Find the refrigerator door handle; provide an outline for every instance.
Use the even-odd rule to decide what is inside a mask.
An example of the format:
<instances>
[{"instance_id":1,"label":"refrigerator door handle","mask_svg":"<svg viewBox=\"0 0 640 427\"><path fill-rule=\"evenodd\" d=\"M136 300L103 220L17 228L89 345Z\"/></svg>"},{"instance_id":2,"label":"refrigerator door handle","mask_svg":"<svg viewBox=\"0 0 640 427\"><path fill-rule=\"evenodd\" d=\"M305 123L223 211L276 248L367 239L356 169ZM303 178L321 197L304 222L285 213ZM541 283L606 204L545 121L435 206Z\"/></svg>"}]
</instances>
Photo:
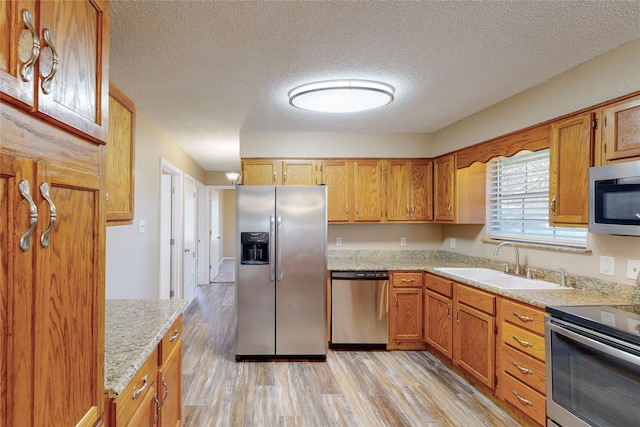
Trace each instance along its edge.
<instances>
[{"instance_id":1,"label":"refrigerator door handle","mask_svg":"<svg viewBox=\"0 0 640 427\"><path fill-rule=\"evenodd\" d=\"M275 219L273 215L270 218L270 226L269 247L270 254L274 254L275 236ZM270 265L270 281L273 282L275 281L275 263L272 258L269 263ZM273 257L273 255L270 256Z\"/></svg>"},{"instance_id":2,"label":"refrigerator door handle","mask_svg":"<svg viewBox=\"0 0 640 427\"><path fill-rule=\"evenodd\" d=\"M282 248L281 248L279 236L281 228L282 219L280 215L278 215L276 220L277 224L276 239L276 263L278 270L276 281L282 281L283 277L282 262Z\"/></svg>"}]
</instances>

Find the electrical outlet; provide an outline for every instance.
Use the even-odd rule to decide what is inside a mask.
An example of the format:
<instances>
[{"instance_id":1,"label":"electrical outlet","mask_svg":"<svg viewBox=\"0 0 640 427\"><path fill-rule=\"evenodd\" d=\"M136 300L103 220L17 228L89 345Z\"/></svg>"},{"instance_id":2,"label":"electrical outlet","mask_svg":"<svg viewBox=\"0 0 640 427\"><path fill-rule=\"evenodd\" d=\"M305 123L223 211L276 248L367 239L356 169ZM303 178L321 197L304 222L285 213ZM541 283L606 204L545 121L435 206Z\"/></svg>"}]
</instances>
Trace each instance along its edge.
<instances>
[{"instance_id":1,"label":"electrical outlet","mask_svg":"<svg viewBox=\"0 0 640 427\"><path fill-rule=\"evenodd\" d=\"M406 237L401 237L400 240L400 246L406 246Z\"/></svg>"},{"instance_id":2,"label":"electrical outlet","mask_svg":"<svg viewBox=\"0 0 640 427\"><path fill-rule=\"evenodd\" d=\"M638 278L640 274L640 260L627 260L627 263L626 278L634 280Z\"/></svg>"},{"instance_id":3,"label":"electrical outlet","mask_svg":"<svg viewBox=\"0 0 640 427\"><path fill-rule=\"evenodd\" d=\"M607 312L605 311L601 311L601 319L602 323L603 323L610 326L616 326L616 317L614 313Z\"/></svg>"},{"instance_id":4,"label":"electrical outlet","mask_svg":"<svg viewBox=\"0 0 640 427\"><path fill-rule=\"evenodd\" d=\"M449 245L451 249L455 249L456 247L456 238L451 237L450 239L449 237Z\"/></svg>"},{"instance_id":5,"label":"electrical outlet","mask_svg":"<svg viewBox=\"0 0 640 427\"><path fill-rule=\"evenodd\" d=\"M615 258L611 257L600 256L600 273L605 275L609 275L611 276L615 275Z\"/></svg>"},{"instance_id":6,"label":"electrical outlet","mask_svg":"<svg viewBox=\"0 0 640 427\"><path fill-rule=\"evenodd\" d=\"M627 321L629 330L639 335L640 335L640 321L636 319L634 319L628 318Z\"/></svg>"},{"instance_id":7,"label":"electrical outlet","mask_svg":"<svg viewBox=\"0 0 640 427\"><path fill-rule=\"evenodd\" d=\"M143 219L139 220L139 226L138 230L140 234L145 233L146 226L145 224L145 220L141 220Z\"/></svg>"},{"instance_id":8,"label":"electrical outlet","mask_svg":"<svg viewBox=\"0 0 640 427\"><path fill-rule=\"evenodd\" d=\"M342 237L336 237L336 246L342 246Z\"/></svg>"}]
</instances>

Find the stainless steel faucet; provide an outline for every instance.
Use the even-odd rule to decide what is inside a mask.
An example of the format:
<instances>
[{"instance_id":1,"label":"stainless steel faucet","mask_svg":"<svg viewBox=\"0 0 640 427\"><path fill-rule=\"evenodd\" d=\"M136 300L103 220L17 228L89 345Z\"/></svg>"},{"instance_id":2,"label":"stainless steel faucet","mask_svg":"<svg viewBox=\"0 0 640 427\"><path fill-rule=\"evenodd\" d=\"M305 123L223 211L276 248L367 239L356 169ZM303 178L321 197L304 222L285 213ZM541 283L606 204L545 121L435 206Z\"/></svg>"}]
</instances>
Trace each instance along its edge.
<instances>
[{"instance_id":1,"label":"stainless steel faucet","mask_svg":"<svg viewBox=\"0 0 640 427\"><path fill-rule=\"evenodd\" d=\"M499 245L495 248L494 255L498 255L499 249L503 246L509 246L513 248L515 252L515 269L514 273L517 275L520 275L520 270L519 253L518 248L511 242L504 242Z\"/></svg>"},{"instance_id":2,"label":"stainless steel faucet","mask_svg":"<svg viewBox=\"0 0 640 427\"><path fill-rule=\"evenodd\" d=\"M567 282L566 280L568 276L568 272L564 269L563 268L559 268L555 270L558 271L561 275L561 280L560 284L562 287L566 287L567 286Z\"/></svg>"}]
</instances>

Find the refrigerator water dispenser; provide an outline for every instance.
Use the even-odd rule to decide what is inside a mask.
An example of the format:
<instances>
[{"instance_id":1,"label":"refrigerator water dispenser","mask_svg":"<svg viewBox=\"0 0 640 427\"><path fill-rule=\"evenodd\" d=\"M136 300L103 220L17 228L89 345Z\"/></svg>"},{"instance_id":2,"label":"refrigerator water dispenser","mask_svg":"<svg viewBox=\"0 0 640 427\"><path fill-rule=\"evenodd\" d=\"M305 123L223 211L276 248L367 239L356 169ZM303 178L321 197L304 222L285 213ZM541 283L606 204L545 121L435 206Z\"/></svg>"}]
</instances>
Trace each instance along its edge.
<instances>
[{"instance_id":1,"label":"refrigerator water dispenser","mask_svg":"<svg viewBox=\"0 0 640 427\"><path fill-rule=\"evenodd\" d=\"M241 264L247 264L260 265L269 264L269 232L241 232L241 245L242 249L241 256Z\"/></svg>"}]
</instances>

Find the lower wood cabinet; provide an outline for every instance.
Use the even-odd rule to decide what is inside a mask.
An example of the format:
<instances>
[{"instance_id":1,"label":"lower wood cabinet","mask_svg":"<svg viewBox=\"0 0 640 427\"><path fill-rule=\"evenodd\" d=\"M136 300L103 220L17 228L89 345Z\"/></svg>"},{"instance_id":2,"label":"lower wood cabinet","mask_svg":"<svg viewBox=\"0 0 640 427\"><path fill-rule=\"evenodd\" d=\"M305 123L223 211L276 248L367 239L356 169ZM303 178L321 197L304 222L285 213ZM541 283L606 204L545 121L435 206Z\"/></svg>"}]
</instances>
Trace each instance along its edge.
<instances>
[{"instance_id":1,"label":"lower wood cabinet","mask_svg":"<svg viewBox=\"0 0 640 427\"><path fill-rule=\"evenodd\" d=\"M453 289L453 282L444 278L430 274L425 273L424 277L425 295L424 293L425 307L424 325L425 337L425 341L432 346L448 359L453 357L452 351L453 341L453 303L452 299Z\"/></svg>"},{"instance_id":2,"label":"lower wood cabinet","mask_svg":"<svg viewBox=\"0 0 640 427\"><path fill-rule=\"evenodd\" d=\"M500 331L498 341L499 350L497 357L498 383L495 394L501 399L507 402L540 425L546 425L546 370L545 365L544 310L516 301L505 298L500 298L499 303L498 318Z\"/></svg>"},{"instance_id":3,"label":"lower wood cabinet","mask_svg":"<svg viewBox=\"0 0 640 427\"><path fill-rule=\"evenodd\" d=\"M390 289L389 314L389 340L390 344L399 343L423 343L423 291L422 272L391 272L390 277L391 284Z\"/></svg>"},{"instance_id":4,"label":"lower wood cabinet","mask_svg":"<svg viewBox=\"0 0 640 427\"><path fill-rule=\"evenodd\" d=\"M495 305L496 295L458 283L455 283L454 293L453 352L453 363L470 374L490 389L494 390L495 382Z\"/></svg>"},{"instance_id":5,"label":"lower wood cabinet","mask_svg":"<svg viewBox=\"0 0 640 427\"><path fill-rule=\"evenodd\" d=\"M148 426L173 427L181 425L182 415L182 316L180 316L169 329L161 341L135 375L129 384L121 394L115 398L107 399L105 425L109 427L134 426Z\"/></svg>"}]
</instances>

